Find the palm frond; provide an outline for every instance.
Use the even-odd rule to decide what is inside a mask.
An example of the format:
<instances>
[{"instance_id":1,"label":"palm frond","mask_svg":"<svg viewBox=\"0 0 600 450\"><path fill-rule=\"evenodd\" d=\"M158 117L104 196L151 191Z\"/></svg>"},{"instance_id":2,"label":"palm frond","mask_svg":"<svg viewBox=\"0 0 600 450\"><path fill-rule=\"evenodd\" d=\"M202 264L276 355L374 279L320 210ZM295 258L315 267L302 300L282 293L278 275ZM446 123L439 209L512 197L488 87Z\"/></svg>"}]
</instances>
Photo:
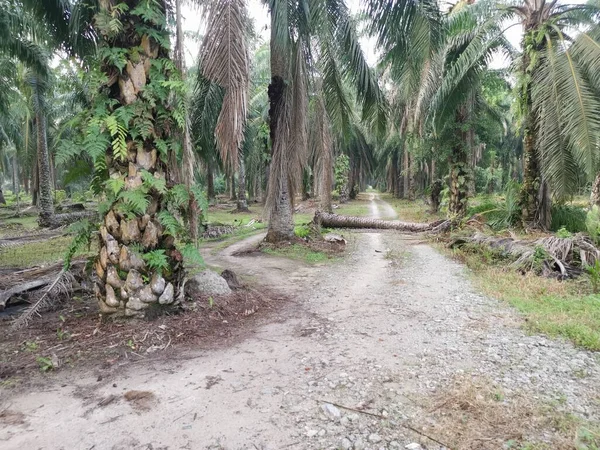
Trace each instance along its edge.
<instances>
[{"instance_id":1,"label":"palm frond","mask_svg":"<svg viewBox=\"0 0 600 450\"><path fill-rule=\"evenodd\" d=\"M221 112L215 130L215 138L223 160L225 164L235 169L238 163L238 151L243 142L247 108L249 81L249 65L247 45L247 11L243 0L213 0L209 5L208 20L209 24L202 49L202 72L207 79L220 85L225 91Z\"/></svg>"}]
</instances>

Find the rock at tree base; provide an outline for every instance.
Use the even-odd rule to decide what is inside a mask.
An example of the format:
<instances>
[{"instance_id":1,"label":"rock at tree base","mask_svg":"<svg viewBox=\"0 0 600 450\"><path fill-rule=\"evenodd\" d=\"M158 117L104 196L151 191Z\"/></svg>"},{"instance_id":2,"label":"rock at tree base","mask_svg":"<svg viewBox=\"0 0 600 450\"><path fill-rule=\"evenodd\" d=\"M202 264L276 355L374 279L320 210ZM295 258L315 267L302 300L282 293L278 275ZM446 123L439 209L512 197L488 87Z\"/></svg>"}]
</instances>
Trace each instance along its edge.
<instances>
[{"instance_id":1,"label":"rock at tree base","mask_svg":"<svg viewBox=\"0 0 600 450\"><path fill-rule=\"evenodd\" d=\"M324 241L339 244L346 245L347 242L345 238L338 234L333 233L329 233L324 236Z\"/></svg>"},{"instance_id":2,"label":"rock at tree base","mask_svg":"<svg viewBox=\"0 0 600 450\"><path fill-rule=\"evenodd\" d=\"M221 273L221 277L226 280L227 283L230 289L235 290L239 289L243 287L242 283L239 280L237 276L233 271L226 269Z\"/></svg>"},{"instance_id":3,"label":"rock at tree base","mask_svg":"<svg viewBox=\"0 0 600 450\"><path fill-rule=\"evenodd\" d=\"M187 281L185 288L186 295L193 299L205 295L226 295L232 292L227 283L227 281L218 274L210 270L204 270Z\"/></svg>"}]
</instances>

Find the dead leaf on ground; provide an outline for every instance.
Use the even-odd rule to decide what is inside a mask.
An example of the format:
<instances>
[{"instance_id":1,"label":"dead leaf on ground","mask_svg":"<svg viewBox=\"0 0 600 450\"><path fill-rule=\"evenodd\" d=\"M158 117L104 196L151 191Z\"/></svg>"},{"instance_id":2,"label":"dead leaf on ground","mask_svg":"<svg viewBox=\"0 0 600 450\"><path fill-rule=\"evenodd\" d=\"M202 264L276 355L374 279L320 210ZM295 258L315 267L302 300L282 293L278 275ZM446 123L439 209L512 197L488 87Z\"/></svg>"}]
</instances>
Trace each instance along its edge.
<instances>
[{"instance_id":1,"label":"dead leaf on ground","mask_svg":"<svg viewBox=\"0 0 600 450\"><path fill-rule=\"evenodd\" d=\"M0 412L0 423L3 423L5 425L23 425L27 423L26 419L24 414L20 412L8 410L4 410Z\"/></svg>"},{"instance_id":2,"label":"dead leaf on ground","mask_svg":"<svg viewBox=\"0 0 600 450\"><path fill-rule=\"evenodd\" d=\"M132 390L124 393L124 398L131 404L133 408L142 411L146 411L150 410L156 401L156 397L153 393L149 391L144 391Z\"/></svg>"}]
</instances>

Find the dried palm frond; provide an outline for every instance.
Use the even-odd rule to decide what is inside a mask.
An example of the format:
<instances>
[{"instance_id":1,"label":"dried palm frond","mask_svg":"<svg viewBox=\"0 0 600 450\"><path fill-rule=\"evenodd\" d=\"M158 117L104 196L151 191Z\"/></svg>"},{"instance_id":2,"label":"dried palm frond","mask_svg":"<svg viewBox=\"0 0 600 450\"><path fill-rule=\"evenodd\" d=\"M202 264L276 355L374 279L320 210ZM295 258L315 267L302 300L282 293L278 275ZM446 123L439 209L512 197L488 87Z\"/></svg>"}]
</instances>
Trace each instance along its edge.
<instances>
[{"instance_id":1,"label":"dried palm frond","mask_svg":"<svg viewBox=\"0 0 600 450\"><path fill-rule=\"evenodd\" d=\"M249 58L247 46L248 30L248 18L244 0L211 0L207 7L209 24L201 52L202 72L205 77L225 89L225 93L221 110L215 130L215 137L222 159L228 167L235 169L238 163L238 150L244 141L244 131L247 112L249 81Z\"/></svg>"},{"instance_id":2,"label":"dried palm frond","mask_svg":"<svg viewBox=\"0 0 600 450\"><path fill-rule=\"evenodd\" d=\"M42 295L33 305L28 308L15 320L11 326L11 330L16 330L28 325L31 320L36 316L40 316L40 314L43 310L48 308L59 298L67 295L72 291L72 287L75 280L73 274L69 271L63 268L59 273L55 280L53 281Z\"/></svg>"},{"instance_id":3,"label":"dried palm frond","mask_svg":"<svg viewBox=\"0 0 600 450\"><path fill-rule=\"evenodd\" d=\"M581 274L582 270L600 260L600 251L587 236L580 234L564 238L553 236L546 237L531 241L520 240L511 238L501 238L478 233L469 238L462 238L453 242L452 247L459 246L466 243L482 245L499 252L506 258L513 261L510 266L522 271L534 270L540 272L545 276L558 276L562 278L574 277Z\"/></svg>"}]
</instances>

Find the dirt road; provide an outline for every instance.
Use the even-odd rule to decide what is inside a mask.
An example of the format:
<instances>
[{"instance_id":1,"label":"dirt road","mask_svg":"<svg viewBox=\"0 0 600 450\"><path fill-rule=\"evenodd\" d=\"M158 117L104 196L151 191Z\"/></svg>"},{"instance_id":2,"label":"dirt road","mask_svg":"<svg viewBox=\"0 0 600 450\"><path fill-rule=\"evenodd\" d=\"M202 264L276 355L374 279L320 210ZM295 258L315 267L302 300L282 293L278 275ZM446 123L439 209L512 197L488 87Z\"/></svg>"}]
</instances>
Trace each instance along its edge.
<instances>
[{"instance_id":1,"label":"dirt road","mask_svg":"<svg viewBox=\"0 0 600 450\"><path fill-rule=\"evenodd\" d=\"M426 433L444 443L432 420L427 418L431 400L459 379L491 383L508 396L521 391L539 402L557 401L564 409L590 420L599 420L600 369L593 354L575 349L571 344L523 334L517 317L510 309L474 291L463 267L409 236L396 233L369 232L349 234L349 253L343 261L310 266L270 256L239 258L230 255L260 238L255 236L207 260L212 265L232 268L242 275L275 284L295 296L292 302L250 336L232 347L190 352L186 357L135 365L113 377L99 381L96 374L58 374L44 387L16 395L5 389L0 408L24 415L12 425L0 422L0 448L5 449L330 449L371 449L416 448L439 449L443 446L407 428L432 429ZM372 216L391 218L393 209L373 195ZM132 402L124 401L122 393L132 390L148 391L153 396ZM98 406L99 400L116 397L105 406Z\"/></svg>"}]
</instances>

